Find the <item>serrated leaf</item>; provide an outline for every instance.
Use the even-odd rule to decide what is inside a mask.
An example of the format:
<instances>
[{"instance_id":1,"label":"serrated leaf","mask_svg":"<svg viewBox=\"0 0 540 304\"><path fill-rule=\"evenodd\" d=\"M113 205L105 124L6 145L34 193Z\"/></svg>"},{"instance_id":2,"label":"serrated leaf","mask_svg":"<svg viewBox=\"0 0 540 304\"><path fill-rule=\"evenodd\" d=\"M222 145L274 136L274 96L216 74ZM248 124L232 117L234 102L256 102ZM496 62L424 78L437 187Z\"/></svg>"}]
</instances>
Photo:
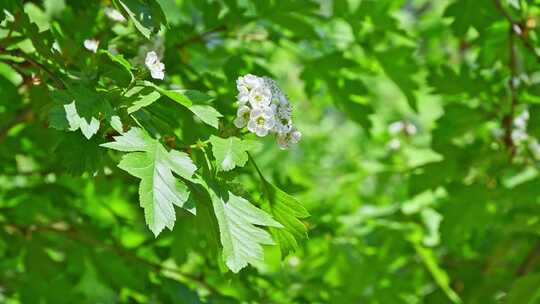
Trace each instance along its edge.
<instances>
[{"instance_id":1,"label":"serrated leaf","mask_svg":"<svg viewBox=\"0 0 540 304\"><path fill-rule=\"evenodd\" d=\"M251 146L247 143L236 137L222 138L217 137L212 135L209 140L212 145L212 151L217 163L219 169L223 171L229 171L237 167L241 167L245 165L248 159L247 151L251 149Z\"/></svg>"},{"instance_id":2,"label":"serrated leaf","mask_svg":"<svg viewBox=\"0 0 540 304\"><path fill-rule=\"evenodd\" d=\"M107 148L125 152L146 151L146 150L152 142L151 138L139 128L134 127L120 136L113 137L116 141L103 144L100 145Z\"/></svg>"},{"instance_id":3,"label":"serrated leaf","mask_svg":"<svg viewBox=\"0 0 540 304\"><path fill-rule=\"evenodd\" d=\"M89 121L79 116L75 104L75 100L73 102L64 106L67 121L68 121L70 131L75 131L80 129L84 136L89 139L95 134L96 134L99 128L100 124L96 118L92 117Z\"/></svg>"},{"instance_id":4,"label":"serrated leaf","mask_svg":"<svg viewBox=\"0 0 540 304\"><path fill-rule=\"evenodd\" d=\"M119 133L123 133L123 126L119 116L114 115L114 116L111 117L110 123L112 128Z\"/></svg>"},{"instance_id":5,"label":"serrated leaf","mask_svg":"<svg viewBox=\"0 0 540 304\"><path fill-rule=\"evenodd\" d=\"M214 108L210 106L206 105L192 105L192 106L188 108L199 118L205 123L217 129L218 129L219 125L219 118L223 116Z\"/></svg>"},{"instance_id":6,"label":"serrated leaf","mask_svg":"<svg viewBox=\"0 0 540 304\"><path fill-rule=\"evenodd\" d=\"M153 88L161 94L186 107L200 119L205 123L217 129L219 120L223 115L210 105L204 104L212 100L213 98L206 94L195 90L168 90L161 88L150 82L145 81L144 84Z\"/></svg>"},{"instance_id":7,"label":"serrated leaf","mask_svg":"<svg viewBox=\"0 0 540 304\"><path fill-rule=\"evenodd\" d=\"M417 104L417 100L414 92L418 89L418 85L412 76L417 73L418 68L412 59L414 54L413 53L414 49L403 47L397 47L375 54L376 57L387 76L398 86L405 96L409 105L414 111L418 111Z\"/></svg>"},{"instance_id":8,"label":"serrated leaf","mask_svg":"<svg viewBox=\"0 0 540 304\"><path fill-rule=\"evenodd\" d=\"M274 220L270 215L254 206L245 199L235 195L229 191L219 189L216 185L207 183L207 181L198 178L194 181L202 186L207 190L210 197L219 229L220 239L223 249L223 258L226 265L230 270L236 273L249 264L251 264L263 261L264 255L262 245L274 245L275 243L268 232L256 226L281 227L283 226Z\"/></svg>"},{"instance_id":9,"label":"serrated leaf","mask_svg":"<svg viewBox=\"0 0 540 304\"><path fill-rule=\"evenodd\" d=\"M275 245L270 233L254 225L273 227L282 227L282 225L274 220L270 215L254 206L242 197L235 196L232 192L227 192L226 196L221 196L210 188L208 188L211 196L215 214L217 219L220 231L220 237L223 248L223 256L225 263L230 270L236 273L249 264L258 262L262 262L264 257L262 245Z\"/></svg>"},{"instance_id":10,"label":"serrated leaf","mask_svg":"<svg viewBox=\"0 0 540 304\"><path fill-rule=\"evenodd\" d=\"M161 94L158 92L154 90L149 90L151 89L145 90L146 89L140 87L136 87L135 90L138 90L134 101L131 106L126 110L130 114L135 112L142 108L150 105L160 98ZM128 96L129 92L125 95Z\"/></svg>"},{"instance_id":11,"label":"serrated leaf","mask_svg":"<svg viewBox=\"0 0 540 304\"><path fill-rule=\"evenodd\" d=\"M294 251L298 248L298 241L307 237L307 228L300 219L309 217L310 215L300 202L293 197L266 180L254 161L253 163L256 170L263 183L263 189L267 198L267 203L263 207L274 216L277 221L283 225L283 229L270 229L280 246L282 257L285 257L289 252Z\"/></svg>"},{"instance_id":12,"label":"serrated leaf","mask_svg":"<svg viewBox=\"0 0 540 304\"><path fill-rule=\"evenodd\" d=\"M156 140L151 138L138 128L131 128L127 133L114 137L115 141L100 145L108 148L126 152L132 152L123 156L117 167L142 180L139 187L140 206L145 210L145 219L150 229L156 237L166 227L172 230L176 218L174 209L174 205L185 208L194 215L196 211L194 207L185 205L189 195L189 190L184 183L174 177L173 172L185 178L191 178L196 168L187 154L174 150L168 151Z\"/></svg>"},{"instance_id":13,"label":"serrated leaf","mask_svg":"<svg viewBox=\"0 0 540 304\"><path fill-rule=\"evenodd\" d=\"M283 225L284 229L270 229L275 238L278 242L283 256L286 256L289 252L297 250L298 246L298 241L307 237L307 229L303 222L300 219L309 217L310 215L300 202L293 197L272 184L264 180L269 197L269 204L265 207L273 216L277 221Z\"/></svg>"},{"instance_id":14,"label":"serrated leaf","mask_svg":"<svg viewBox=\"0 0 540 304\"><path fill-rule=\"evenodd\" d=\"M444 13L444 17L451 17L455 20L450 24L454 34L461 37L465 35L470 27L472 27L481 32L489 28L491 23L497 20L498 14L493 3L485 3L481 1L471 0L457 0L447 7Z\"/></svg>"},{"instance_id":15,"label":"serrated leaf","mask_svg":"<svg viewBox=\"0 0 540 304\"><path fill-rule=\"evenodd\" d=\"M99 59L99 70L102 75L109 78L114 81L120 86L127 87L133 80L133 75L131 71L131 64L125 59L120 55L112 55L109 51L103 50L98 51Z\"/></svg>"},{"instance_id":16,"label":"serrated leaf","mask_svg":"<svg viewBox=\"0 0 540 304\"><path fill-rule=\"evenodd\" d=\"M80 175L85 172L93 173L103 167L102 160L103 151L99 149L97 136L89 140L88 140L75 133L65 132L55 149L54 152L60 161L60 165L69 173L75 175Z\"/></svg>"}]
</instances>

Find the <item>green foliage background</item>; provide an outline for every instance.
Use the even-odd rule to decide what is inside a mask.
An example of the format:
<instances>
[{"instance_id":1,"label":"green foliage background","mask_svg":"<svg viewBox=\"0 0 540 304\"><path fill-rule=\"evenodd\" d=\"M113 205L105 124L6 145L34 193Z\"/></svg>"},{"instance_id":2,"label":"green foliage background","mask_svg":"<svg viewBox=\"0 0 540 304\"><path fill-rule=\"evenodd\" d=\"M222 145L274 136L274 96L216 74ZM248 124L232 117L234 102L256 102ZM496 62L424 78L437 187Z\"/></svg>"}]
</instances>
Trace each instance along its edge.
<instances>
[{"instance_id":1,"label":"green foliage background","mask_svg":"<svg viewBox=\"0 0 540 304\"><path fill-rule=\"evenodd\" d=\"M31 1L1 0L0 5L0 137L0 303L526 303L540 303L540 188L538 139L540 135L540 2L536 0L248 0L124 0L102 1L56 0ZM273 77L290 96L296 125L303 134L301 142L290 150L280 150L274 140L246 134L232 125L236 110L236 78L247 73ZM156 187L141 166L147 163L167 168L166 180L178 195L177 203L163 202L174 212L163 220L150 213L156 201L138 195ZM164 50L165 80L152 80L137 55L157 48ZM74 100L80 117L99 121L98 131L84 125L73 132L63 109ZM116 7L130 20L118 23L104 16L105 8ZM144 144L128 147L120 141L140 129ZM83 42L91 37L100 41L97 54L84 49ZM391 132L390 124L402 121L410 127ZM530 116L525 130L518 121L525 110ZM222 223L237 224L237 231Z\"/></svg>"}]
</instances>

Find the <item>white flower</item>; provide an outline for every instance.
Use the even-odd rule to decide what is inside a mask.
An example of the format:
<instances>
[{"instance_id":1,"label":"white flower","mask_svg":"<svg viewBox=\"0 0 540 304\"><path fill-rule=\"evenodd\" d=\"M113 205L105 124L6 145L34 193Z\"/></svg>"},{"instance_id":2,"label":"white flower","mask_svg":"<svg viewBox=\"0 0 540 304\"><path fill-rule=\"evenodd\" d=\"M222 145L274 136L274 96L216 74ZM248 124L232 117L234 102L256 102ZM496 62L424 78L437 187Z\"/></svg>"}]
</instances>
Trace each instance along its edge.
<instances>
[{"instance_id":1,"label":"white flower","mask_svg":"<svg viewBox=\"0 0 540 304\"><path fill-rule=\"evenodd\" d=\"M84 42L84 47L88 50L94 53L96 53L99 45L99 41L95 39L86 39Z\"/></svg>"},{"instance_id":2,"label":"white flower","mask_svg":"<svg viewBox=\"0 0 540 304\"><path fill-rule=\"evenodd\" d=\"M515 117L513 122L516 128L521 129L526 129L527 127L527 122L529 118L529 112L526 110L521 113L521 114L516 117Z\"/></svg>"},{"instance_id":3,"label":"white flower","mask_svg":"<svg viewBox=\"0 0 540 304\"><path fill-rule=\"evenodd\" d=\"M401 146L401 141L399 139L395 138L388 143L388 148L391 150L398 150Z\"/></svg>"},{"instance_id":4,"label":"white flower","mask_svg":"<svg viewBox=\"0 0 540 304\"><path fill-rule=\"evenodd\" d=\"M407 122L405 124L405 129L406 134L411 135L416 135L417 131L417 128L413 123Z\"/></svg>"},{"instance_id":5,"label":"white flower","mask_svg":"<svg viewBox=\"0 0 540 304\"><path fill-rule=\"evenodd\" d=\"M526 130L518 129L514 129L511 133L511 138L514 143L518 143L522 141L524 141L528 139L528 134L524 131Z\"/></svg>"},{"instance_id":6,"label":"white flower","mask_svg":"<svg viewBox=\"0 0 540 304\"><path fill-rule=\"evenodd\" d=\"M281 133L287 133L291 131L293 127L292 118L291 119L292 112L292 108L288 105L279 105L278 107L277 105L276 115L276 119L275 128L276 132Z\"/></svg>"},{"instance_id":7,"label":"white flower","mask_svg":"<svg viewBox=\"0 0 540 304\"><path fill-rule=\"evenodd\" d=\"M290 118L292 114L292 107L288 103L286 104L281 104L277 106L277 115L281 118Z\"/></svg>"},{"instance_id":8,"label":"white flower","mask_svg":"<svg viewBox=\"0 0 540 304\"><path fill-rule=\"evenodd\" d=\"M247 125L248 130L256 134L257 136L262 137L266 136L270 130L274 127L275 122L274 117L274 111L269 107L265 107L263 108L256 108L251 111L250 115L250 119Z\"/></svg>"},{"instance_id":9,"label":"white flower","mask_svg":"<svg viewBox=\"0 0 540 304\"><path fill-rule=\"evenodd\" d=\"M411 136L416 134L418 130L416 126L412 123L407 121L398 121L391 123L388 127L388 132L392 135L396 135L403 132L404 133Z\"/></svg>"},{"instance_id":10,"label":"white flower","mask_svg":"<svg viewBox=\"0 0 540 304\"><path fill-rule=\"evenodd\" d=\"M287 105L288 107L289 105L289 101L285 95L281 94L280 96L279 94L279 104L283 106Z\"/></svg>"},{"instance_id":11,"label":"white flower","mask_svg":"<svg viewBox=\"0 0 540 304\"><path fill-rule=\"evenodd\" d=\"M139 46L136 56L130 60L134 65L144 64L147 54L152 51L156 53L158 58L163 58L164 52L165 52L164 37L161 35L154 35L151 40Z\"/></svg>"},{"instance_id":12,"label":"white flower","mask_svg":"<svg viewBox=\"0 0 540 304\"><path fill-rule=\"evenodd\" d=\"M270 91L267 87L262 86L260 87L256 87L252 89L251 90L249 96L249 101L250 103L254 108L261 107L269 106L270 104L272 95Z\"/></svg>"},{"instance_id":13,"label":"white flower","mask_svg":"<svg viewBox=\"0 0 540 304\"><path fill-rule=\"evenodd\" d=\"M281 134L284 133L288 133L292 130L293 126L292 121L290 118L291 117L280 117L278 116L275 123L275 128L276 132Z\"/></svg>"},{"instance_id":14,"label":"white flower","mask_svg":"<svg viewBox=\"0 0 540 304\"><path fill-rule=\"evenodd\" d=\"M122 14L117 10L113 8L107 7L104 11L106 16L113 21L122 22L126 21L126 20Z\"/></svg>"},{"instance_id":15,"label":"white flower","mask_svg":"<svg viewBox=\"0 0 540 304\"><path fill-rule=\"evenodd\" d=\"M264 86L264 82L263 78L251 74L247 74L247 75L238 78L237 83L237 87L240 92L240 87L244 87L249 91L256 88Z\"/></svg>"},{"instance_id":16,"label":"white flower","mask_svg":"<svg viewBox=\"0 0 540 304\"><path fill-rule=\"evenodd\" d=\"M250 114L251 110L249 107L244 105L245 106L240 106L237 111L237 116L235 120L234 119L234 123L237 128L244 128L247 124L250 118Z\"/></svg>"},{"instance_id":17,"label":"white flower","mask_svg":"<svg viewBox=\"0 0 540 304\"><path fill-rule=\"evenodd\" d=\"M159 61L159 59L155 51L151 51L146 54L145 63L146 67L147 66L151 73L152 78L157 79L163 80L164 78L164 71L165 67L163 63Z\"/></svg>"},{"instance_id":18,"label":"white flower","mask_svg":"<svg viewBox=\"0 0 540 304\"><path fill-rule=\"evenodd\" d=\"M278 134L277 139L278 145L279 145L281 149L287 149L293 144L297 144L300 140L302 135L300 131L294 129L287 133Z\"/></svg>"},{"instance_id":19,"label":"white flower","mask_svg":"<svg viewBox=\"0 0 540 304\"><path fill-rule=\"evenodd\" d=\"M239 93L237 97L238 101L241 105L245 105L249 100L249 91L246 86L241 86L238 88L239 92Z\"/></svg>"},{"instance_id":20,"label":"white flower","mask_svg":"<svg viewBox=\"0 0 540 304\"><path fill-rule=\"evenodd\" d=\"M405 124L401 121L397 121L392 123L388 126L388 132L393 135L400 133L405 128Z\"/></svg>"}]
</instances>

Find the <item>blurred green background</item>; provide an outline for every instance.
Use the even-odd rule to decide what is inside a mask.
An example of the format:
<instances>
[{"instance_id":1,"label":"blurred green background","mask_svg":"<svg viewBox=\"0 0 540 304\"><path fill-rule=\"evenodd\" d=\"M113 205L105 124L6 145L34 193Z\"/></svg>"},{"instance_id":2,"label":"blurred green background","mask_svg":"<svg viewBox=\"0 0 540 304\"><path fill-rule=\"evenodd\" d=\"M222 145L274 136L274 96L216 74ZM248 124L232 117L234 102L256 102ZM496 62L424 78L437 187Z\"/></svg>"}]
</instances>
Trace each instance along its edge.
<instances>
[{"instance_id":1,"label":"blurred green background","mask_svg":"<svg viewBox=\"0 0 540 304\"><path fill-rule=\"evenodd\" d=\"M104 11L115 3L104 1L55 0L23 1L24 11L15 9L17 0L2 0L0 8L0 100L0 303L397 303L540 303L540 142L540 78L539 31L540 2L535 0L288 0L257 1L235 0L158 0L168 24L149 40L140 35L132 23L109 20ZM155 238L145 225L143 212L138 203L137 181L116 167L118 156L97 145L112 139L106 131L88 141L77 133L57 130L51 121L55 75L83 82L102 98L113 98L114 90L98 91L110 84L95 77L100 63L94 54L83 48L84 39L99 38L101 49L120 54L134 64L142 50L161 49L168 86L203 91L215 98L213 105L222 115L219 134L233 134L237 77L248 73L275 78L291 99L296 127L304 134L300 143L290 150L280 150L271 138L255 139L263 144L253 156L266 178L299 200L312 215L304 220L309 237L299 242L299 249L284 257L277 246L265 246L265 261L235 274L227 271L211 226L178 208L175 228ZM206 139L215 131L166 101L159 100L138 116L156 134L173 136L184 147ZM224 176L240 185L256 205L262 196L259 179L250 164Z\"/></svg>"}]
</instances>

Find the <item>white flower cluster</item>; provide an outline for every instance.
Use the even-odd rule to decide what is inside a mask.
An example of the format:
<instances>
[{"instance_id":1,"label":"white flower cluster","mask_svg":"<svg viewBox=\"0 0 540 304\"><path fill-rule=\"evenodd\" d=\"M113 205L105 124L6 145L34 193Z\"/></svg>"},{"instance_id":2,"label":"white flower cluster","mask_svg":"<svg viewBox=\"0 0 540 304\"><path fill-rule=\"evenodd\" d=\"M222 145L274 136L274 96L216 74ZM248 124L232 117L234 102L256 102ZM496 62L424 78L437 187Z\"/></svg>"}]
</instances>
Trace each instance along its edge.
<instances>
[{"instance_id":1,"label":"white flower cluster","mask_svg":"<svg viewBox=\"0 0 540 304\"><path fill-rule=\"evenodd\" d=\"M528 147L535 159L540 159L540 143L535 137L531 136L527 133L527 127L530 116L528 111L526 108L522 113L515 117L513 121L513 128L511 134L512 141L517 145L523 144L527 144Z\"/></svg>"},{"instance_id":2,"label":"white flower cluster","mask_svg":"<svg viewBox=\"0 0 540 304\"><path fill-rule=\"evenodd\" d=\"M529 121L530 115L527 109L524 110L512 120L512 127L510 135L512 142L517 148L518 154L523 154L528 149L532 155L536 159L540 159L540 142L534 136L530 136L527 132L527 126ZM493 135L497 140L502 140L505 135L505 130L501 128L495 128L493 131Z\"/></svg>"},{"instance_id":3,"label":"white flower cluster","mask_svg":"<svg viewBox=\"0 0 540 304\"><path fill-rule=\"evenodd\" d=\"M301 133L294 128L292 120L292 107L287 97L281 90L275 81L267 77L261 77L250 74L238 78L236 83L239 93L237 97L239 106L237 112L237 116L234 122L235 126L239 128L243 128L247 126L248 130L261 138L269 134L275 134L280 148L286 149L300 141L301 137Z\"/></svg>"},{"instance_id":4,"label":"white flower cluster","mask_svg":"<svg viewBox=\"0 0 540 304\"><path fill-rule=\"evenodd\" d=\"M515 117L513 121L513 129L511 133L511 137L513 142L517 144L518 143L522 142L528 139L527 129L527 125L529 118L529 114L528 110L524 110L521 114Z\"/></svg>"},{"instance_id":5,"label":"white flower cluster","mask_svg":"<svg viewBox=\"0 0 540 304\"><path fill-rule=\"evenodd\" d=\"M418 131L416 126L412 123L407 121L395 121L388 126L388 132L392 135L397 135L401 133L403 133L410 136L416 135L417 131Z\"/></svg>"},{"instance_id":6,"label":"white flower cluster","mask_svg":"<svg viewBox=\"0 0 540 304\"><path fill-rule=\"evenodd\" d=\"M401 148L401 141L397 136L404 135L410 137L416 135L418 131L417 127L412 123L408 121L403 120L401 121L396 121L392 123L388 126L388 133L393 137L388 143L388 148L391 150L397 150Z\"/></svg>"}]
</instances>

